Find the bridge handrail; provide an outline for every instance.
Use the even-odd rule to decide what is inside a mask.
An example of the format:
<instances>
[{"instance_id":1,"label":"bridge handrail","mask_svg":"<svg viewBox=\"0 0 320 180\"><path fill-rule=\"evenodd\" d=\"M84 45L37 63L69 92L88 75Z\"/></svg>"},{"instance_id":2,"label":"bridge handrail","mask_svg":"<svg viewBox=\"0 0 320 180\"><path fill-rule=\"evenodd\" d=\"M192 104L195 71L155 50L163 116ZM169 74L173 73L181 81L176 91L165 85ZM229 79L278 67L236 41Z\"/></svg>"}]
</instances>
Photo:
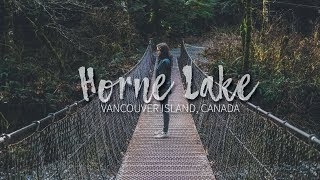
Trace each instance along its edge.
<instances>
[{"instance_id":1,"label":"bridge handrail","mask_svg":"<svg viewBox=\"0 0 320 180\"><path fill-rule=\"evenodd\" d=\"M259 113L277 123L284 127L286 127L293 131L294 132L306 138L310 141L315 143L318 145L320 145L320 139L314 134L310 134L292 125L288 122L279 118L271 113L264 110L258 106L253 104L254 103L246 102L242 102L241 100L241 104L242 103L248 107L249 107L255 111L259 112ZM192 68L193 66L196 68L207 77L208 75L203 71L201 69L198 65L194 63L194 61L189 54L185 47L185 43L183 39L182 42L182 47L185 51L188 57L191 61L190 64ZM219 83L215 82L213 82L217 85L219 85ZM232 92L228 90L229 93L232 94Z\"/></svg>"},{"instance_id":2,"label":"bridge handrail","mask_svg":"<svg viewBox=\"0 0 320 180\"><path fill-rule=\"evenodd\" d=\"M84 99L78 101L70 105L68 105L64 108L53 113L50 113L45 117L37 121L35 121L28 125L19 129L8 134L4 134L0 135L0 145L5 143L10 144L10 140L18 137L23 134L27 134L25 133L31 134L36 131L38 131L40 126L43 124L49 125L53 123L55 117L67 112L73 108L78 106L79 105L85 104L89 102L98 94L94 93L89 96L89 101L87 101ZM144 58L147 54L148 51L152 50L152 38L150 38L148 45L143 55L139 61L127 72L121 77L126 77L129 73L136 69L140 63L144 60ZM117 79L114 84L115 84L119 83L119 79Z\"/></svg>"}]
</instances>

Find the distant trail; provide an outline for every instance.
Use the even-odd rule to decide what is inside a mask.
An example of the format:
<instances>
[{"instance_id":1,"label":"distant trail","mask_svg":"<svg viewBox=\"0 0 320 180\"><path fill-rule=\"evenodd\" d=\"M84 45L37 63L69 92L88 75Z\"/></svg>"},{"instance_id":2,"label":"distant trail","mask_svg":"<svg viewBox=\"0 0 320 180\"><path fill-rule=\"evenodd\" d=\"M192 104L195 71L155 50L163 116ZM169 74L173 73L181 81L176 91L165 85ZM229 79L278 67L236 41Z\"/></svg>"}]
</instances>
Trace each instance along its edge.
<instances>
[{"instance_id":1,"label":"distant trail","mask_svg":"<svg viewBox=\"0 0 320 180\"><path fill-rule=\"evenodd\" d=\"M186 48L189 54L195 61L199 61L203 63L208 63L208 62L207 58L203 55L205 50L206 48L207 50L207 47L199 46L195 44L185 44L186 46ZM175 55L179 55L180 53L180 48L173 48L171 51L172 54Z\"/></svg>"}]
</instances>

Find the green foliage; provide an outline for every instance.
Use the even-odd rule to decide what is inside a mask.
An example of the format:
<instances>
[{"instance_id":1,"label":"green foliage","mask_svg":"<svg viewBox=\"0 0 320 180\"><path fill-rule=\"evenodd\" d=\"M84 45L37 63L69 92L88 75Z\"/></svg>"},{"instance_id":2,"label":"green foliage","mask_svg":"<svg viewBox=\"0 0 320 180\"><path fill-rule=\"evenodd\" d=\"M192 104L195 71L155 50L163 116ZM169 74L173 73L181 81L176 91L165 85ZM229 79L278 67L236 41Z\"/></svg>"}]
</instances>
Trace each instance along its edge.
<instances>
[{"instance_id":1,"label":"green foliage","mask_svg":"<svg viewBox=\"0 0 320 180\"><path fill-rule=\"evenodd\" d=\"M222 23L222 24L226 23L226 19L233 17L235 13L239 13L240 1L205 0L166 0L162 1L158 0L146 1L148 0L140 0L136 1L128 1L129 12L134 21L136 26L141 33L165 37L176 38L188 35L199 35L207 30L212 26L216 24ZM237 17L229 21L233 23L240 19L238 15Z\"/></svg>"},{"instance_id":2,"label":"green foliage","mask_svg":"<svg viewBox=\"0 0 320 180\"><path fill-rule=\"evenodd\" d=\"M257 104L266 109L278 115L284 116L288 119L296 120L295 123L311 129L314 133L317 130L312 127L313 121L316 121L317 113L319 111L320 93L320 83L319 79L320 65L319 61L320 57L320 49L318 36L319 26L315 26L313 34L308 36L304 36L298 33L287 33L284 25L282 26L270 26L267 33L262 39L259 32L254 33L252 43L253 52L252 65L249 72L254 82L260 81L260 84L255 95L252 100ZM215 59L210 65L210 72L217 77L217 65L224 65L225 76L239 79L239 74L241 74L241 61L242 47L241 38L234 38L231 40L225 35L215 35L220 36L220 40L212 40L219 44L219 48L214 49L215 52L207 51L208 59ZM231 37L236 37L238 36L230 34ZM301 120L306 118L306 121ZM235 43L230 43L232 41Z\"/></svg>"},{"instance_id":3,"label":"green foliage","mask_svg":"<svg viewBox=\"0 0 320 180\"><path fill-rule=\"evenodd\" d=\"M132 67L139 58L134 55L142 53L137 51L138 46L143 45L130 20L128 12L122 4L114 1L102 2L93 0L87 3L70 1L66 4L62 1L51 1L39 2L32 0L14 2L8 1L0 2L5 6L0 6L1 29L0 48L0 105L4 105L1 111L13 127L24 125L19 118L16 123L11 121L17 117L7 117L13 111L19 112L19 109L10 109L11 106L22 108L34 104L40 107L49 104L49 111L55 111L66 105L82 98L78 69L80 66L93 67L95 71L96 79L114 79ZM27 113L23 120L28 119ZM32 118L32 112L27 112ZM41 113L40 117L46 115Z\"/></svg>"},{"instance_id":4,"label":"green foliage","mask_svg":"<svg viewBox=\"0 0 320 180\"><path fill-rule=\"evenodd\" d=\"M242 5L242 0L216 0L214 1L213 2L213 7L214 21L215 21L217 25L236 25L240 23L238 22L241 22L244 9Z\"/></svg>"},{"instance_id":5,"label":"green foliage","mask_svg":"<svg viewBox=\"0 0 320 180\"><path fill-rule=\"evenodd\" d=\"M213 7L213 0L202 0L204 1L198 0L189 0L184 4L192 10L190 13L190 17L194 19L199 18L208 18L208 19L212 17L213 15L212 9Z\"/></svg>"}]
</instances>

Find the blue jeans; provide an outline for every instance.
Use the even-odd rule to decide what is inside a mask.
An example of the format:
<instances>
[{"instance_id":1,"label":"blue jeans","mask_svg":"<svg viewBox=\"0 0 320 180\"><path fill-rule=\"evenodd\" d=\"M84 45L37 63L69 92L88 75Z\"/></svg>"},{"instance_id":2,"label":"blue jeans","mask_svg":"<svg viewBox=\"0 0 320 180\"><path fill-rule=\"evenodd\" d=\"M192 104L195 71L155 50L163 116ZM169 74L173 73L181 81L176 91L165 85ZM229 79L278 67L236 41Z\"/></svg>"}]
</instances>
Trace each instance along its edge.
<instances>
[{"instance_id":1,"label":"blue jeans","mask_svg":"<svg viewBox=\"0 0 320 180\"><path fill-rule=\"evenodd\" d=\"M169 113L170 112L166 111L165 107L168 103L168 101L169 93L164 100L160 101L161 105L163 108L163 119L164 123L163 132L167 133L168 132L169 120Z\"/></svg>"}]
</instances>

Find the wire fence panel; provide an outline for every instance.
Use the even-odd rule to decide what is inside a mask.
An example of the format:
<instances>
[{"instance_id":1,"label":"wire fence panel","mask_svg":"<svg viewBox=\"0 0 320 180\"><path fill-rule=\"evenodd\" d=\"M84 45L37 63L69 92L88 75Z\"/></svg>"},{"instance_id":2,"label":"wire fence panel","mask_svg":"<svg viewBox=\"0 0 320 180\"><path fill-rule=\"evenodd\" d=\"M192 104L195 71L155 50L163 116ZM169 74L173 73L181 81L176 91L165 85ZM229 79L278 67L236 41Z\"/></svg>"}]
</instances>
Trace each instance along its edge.
<instances>
[{"instance_id":1,"label":"wire fence panel","mask_svg":"<svg viewBox=\"0 0 320 180\"><path fill-rule=\"evenodd\" d=\"M10 134L1 137L0 166L0 179L109 179L115 176L120 166L122 159L135 128L140 112L103 112L102 107L107 104L102 104L98 97L94 96L92 100L81 107L79 105L72 108L66 108L66 113L62 116L55 113L44 119L34 123L23 130ZM151 42L146 50L144 55L137 65L122 77L131 77L133 79L151 78L155 61L152 52ZM135 90L133 85L126 84L122 101L120 98L118 85L113 87L113 93L108 103L113 105L122 104L131 104L138 107L144 103L142 98L143 86L137 99L135 96ZM12 138L18 135L23 138Z\"/></svg>"},{"instance_id":2,"label":"wire fence panel","mask_svg":"<svg viewBox=\"0 0 320 180\"><path fill-rule=\"evenodd\" d=\"M224 100L214 103L209 94L205 97L198 97L194 100L188 102L195 105L196 109L193 114L193 118L202 141L208 154L208 158L212 165L213 170L217 179L320 179L320 162L319 139L300 130L286 123L280 124L278 119L269 117L269 114L263 114L258 111L264 112L263 110L250 107L248 103L241 102L237 99L231 102ZM186 65L192 66L192 92L200 89L203 79L207 77L193 62L185 48L184 43L182 43L181 54L179 60L180 71ZM200 106L205 104L218 107L223 105L228 106L239 106L239 111L233 111L231 112L223 111L216 112L212 111L206 112ZM213 93L217 95L220 87L216 84L213 88Z\"/></svg>"}]
</instances>

